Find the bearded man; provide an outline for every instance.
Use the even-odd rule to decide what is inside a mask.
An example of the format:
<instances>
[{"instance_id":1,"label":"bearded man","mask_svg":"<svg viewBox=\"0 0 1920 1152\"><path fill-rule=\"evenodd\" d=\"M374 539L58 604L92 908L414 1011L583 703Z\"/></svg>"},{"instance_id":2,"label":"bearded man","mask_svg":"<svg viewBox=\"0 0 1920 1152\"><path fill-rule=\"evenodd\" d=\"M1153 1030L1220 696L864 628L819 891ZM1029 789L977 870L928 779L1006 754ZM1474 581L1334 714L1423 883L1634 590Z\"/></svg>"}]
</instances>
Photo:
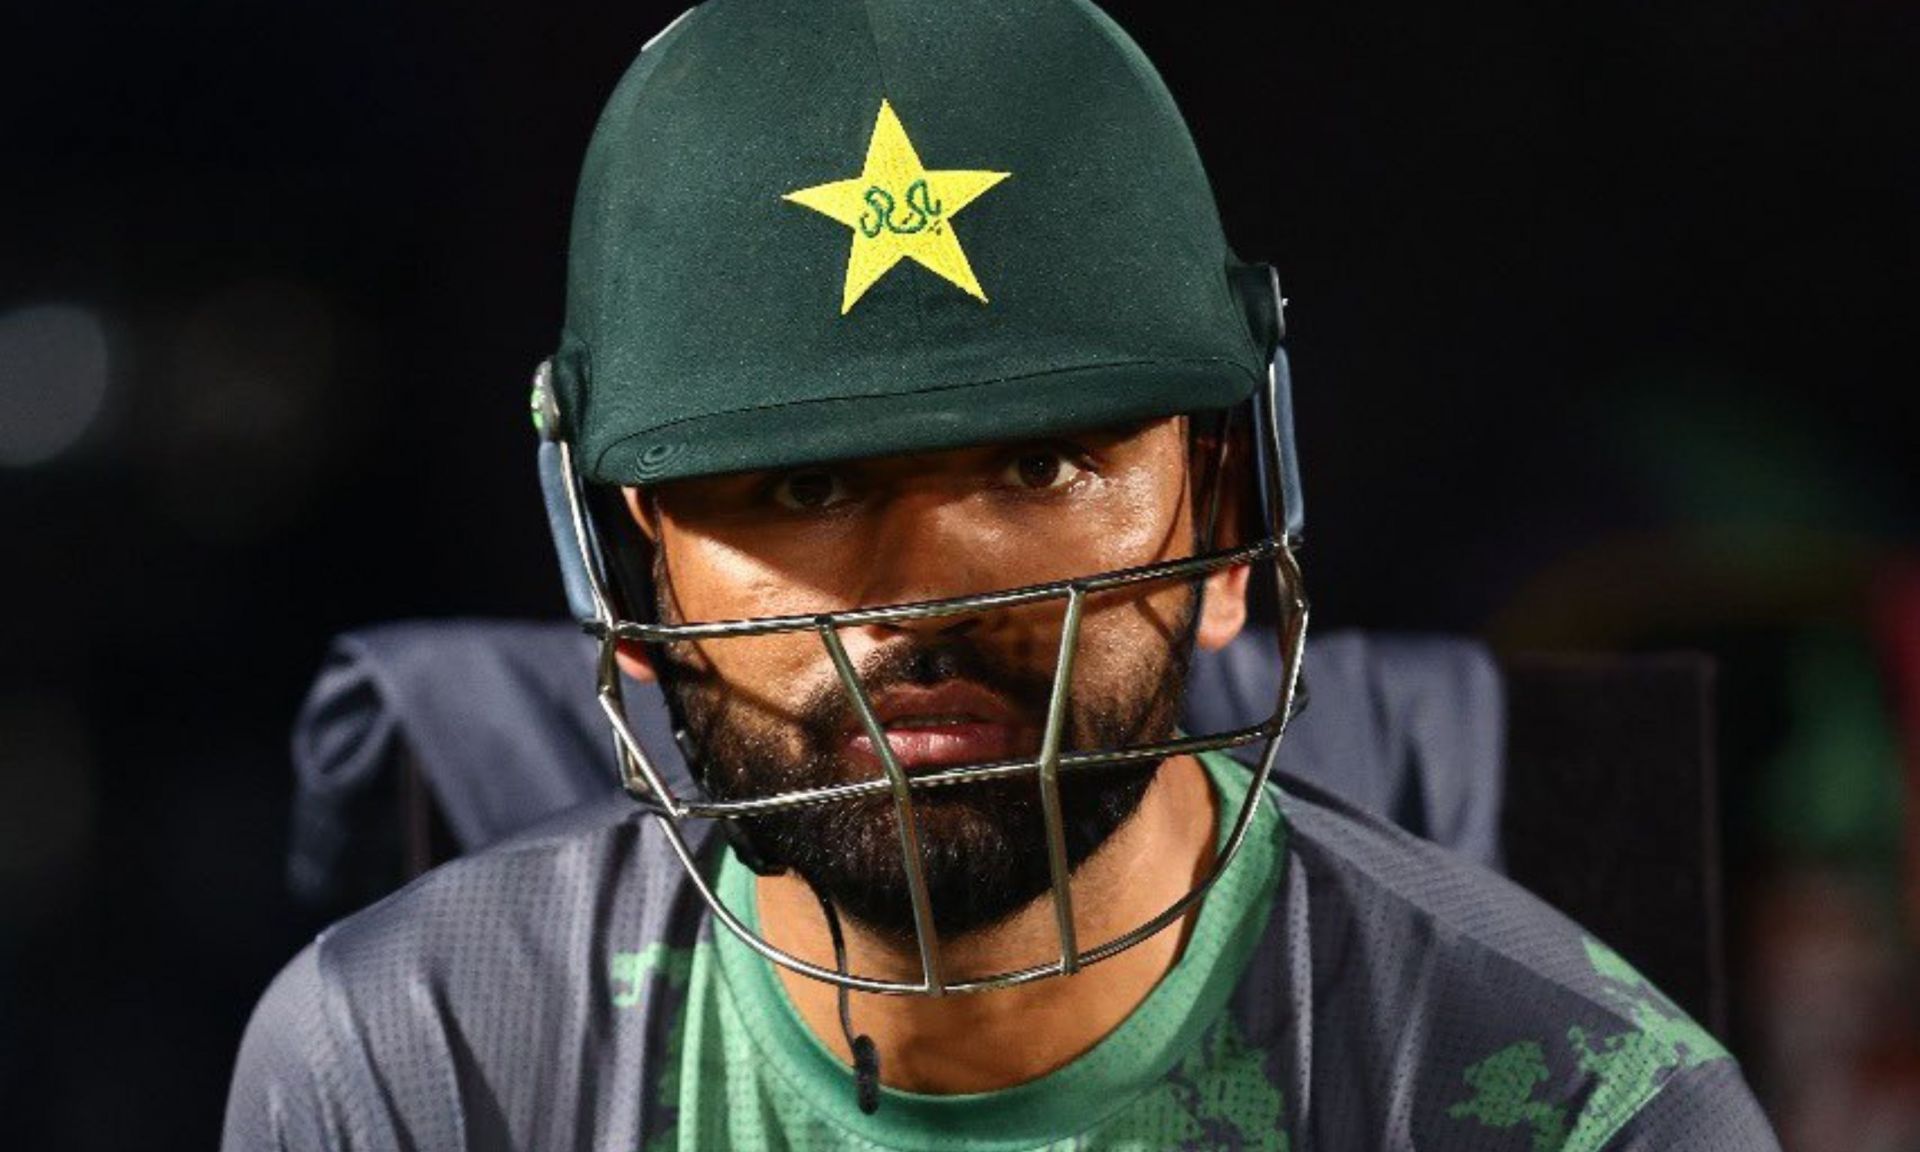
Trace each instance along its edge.
<instances>
[{"instance_id":1,"label":"bearded man","mask_svg":"<svg viewBox=\"0 0 1920 1152\"><path fill-rule=\"evenodd\" d=\"M445 867L320 934L267 990L243 1041L227 1117L226 1148L888 1148L1765 1149L1774 1141L1726 1051L1601 943L1498 876L1274 774L1274 755L1296 701L1307 605L1296 555L1301 519L1278 279L1227 248L1203 169L1172 98L1136 44L1088 0L707 0L646 46L609 101L589 149L574 213L566 326L534 384L542 479L573 614L601 642L600 694L620 755L622 792ZM1191 652L1224 647L1246 626L1256 577L1287 672L1270 718L1239 730L1191 734L1177 725ZM622 718L622 686L650 678L664 688L692 780L671 779ZM1223 750L1259 744L1252 770Z\"/></svg>"}]
</instances>

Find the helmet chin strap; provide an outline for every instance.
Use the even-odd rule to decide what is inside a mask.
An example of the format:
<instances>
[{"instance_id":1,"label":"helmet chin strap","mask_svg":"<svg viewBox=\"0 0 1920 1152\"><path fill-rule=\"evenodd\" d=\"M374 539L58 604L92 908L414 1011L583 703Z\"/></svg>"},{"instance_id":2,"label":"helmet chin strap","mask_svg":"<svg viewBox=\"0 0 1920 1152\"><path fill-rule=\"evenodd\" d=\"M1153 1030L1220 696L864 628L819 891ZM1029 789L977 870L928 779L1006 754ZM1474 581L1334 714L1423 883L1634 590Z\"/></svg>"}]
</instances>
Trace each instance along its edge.
<instances>
[{"instance_id":1,"label":"helmet chin strap","mask_svg":"<svg viewBox=\"0 0 1920 1152\"><path fill-rule=\"evenodd\" d=\"M871 1116L879 1107L880 1055L871 1037L854 1032L851 1020L849 987L844 983L836 985L837 1014L843 1035L851 1053L858 1109ZM717 821L727 842L737 858L758 876L776 876L789 872L788 866L760 847L741 819L723 818ZM844 934L837 909L828 895L816 882L802 876L821 907L833 950L835 971L843 976L849 974ZM673 735L687 765L697 764L686 728L679 721L679 710L665 676L669 675L663 667L656 676L674 722Z\"/></svg>"},{"instance_id":2,"label":"helmet chin strap","mask_svg":"<svg viewBox=\"0 0 1920 1152\"><path fill-rule=\"evenodd\" d=\"M843 1035L852 1054L857 1105L864 1114L874 1114L879 1106L879 1077L880 1059L877 1047L869 1036L855 1033L851 1022L850 991L846 984L836 985L837 1013ZM787 874L789 867L759 846L742 820L724 817L716 821L735 856L759 877ZM801 875L821 907L831 942L836 972L843 976L849 974L844 934L837 909L826 892L811 879ZM697 763L685 727L678 723L678 712L663 669L659 672L661 690L676 721L672 733L685 761L691 766Z\"/></svg>"},{"instance_id":3,"label":"helmet chin strap","mask_svg":"<svg viewBox=\"0 0 1920 1152\"><path fill-rule=\"evenodd\" d=\"M852 1057L856 1086L856 1102L862 1112L870 1115L878 1110L880 1057L876 1046L869 1036L855 1033L851 1021L849 987L842 982L836 986L838 1018ZM828 929L834 954L835 970L842 975L848 974L844 936L837 911L828 895L809 879L808 884L821 906Z\"/></svg>"}]
</instances>

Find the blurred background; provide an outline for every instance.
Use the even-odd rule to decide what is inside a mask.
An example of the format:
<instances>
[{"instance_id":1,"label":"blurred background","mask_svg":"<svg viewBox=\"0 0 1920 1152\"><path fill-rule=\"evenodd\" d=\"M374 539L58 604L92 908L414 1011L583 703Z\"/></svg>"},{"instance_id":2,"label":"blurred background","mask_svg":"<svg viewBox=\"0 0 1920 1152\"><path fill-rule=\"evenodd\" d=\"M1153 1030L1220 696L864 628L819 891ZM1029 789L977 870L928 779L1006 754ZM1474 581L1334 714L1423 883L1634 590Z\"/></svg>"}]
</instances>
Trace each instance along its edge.
<instances>
[{"instance_id":1,"label":"blurred background","mask_svg":"<svg viewBox=\"0 0 1920 1152\"><path fill-rule=\"evenodd\" d=\"M1234 8L1108 3L1161 68L1195 131L1237 252L1279 265L1289 296L1317 625L1474 633L1504 652L1691 649L1717 657L1734 1047L1791 1149L1920 1149L1920 870L1915 799L1920 780L1920 391L1912 327L1920 296L1919 10L1888 0L1669 0L1601 5L1352 3ZM234 1050L251 1004L281 963L341 908L299 906L287 896L288 727L331 635L355 625L416 615L558 616L563 609L533 480L526 379L558 336L571 188L597 110L630 58L683 4L68 3L11 6L0 28L0 1101L17 1148L202 1150L215 1144Z\"/></svg>"}]
</instances>

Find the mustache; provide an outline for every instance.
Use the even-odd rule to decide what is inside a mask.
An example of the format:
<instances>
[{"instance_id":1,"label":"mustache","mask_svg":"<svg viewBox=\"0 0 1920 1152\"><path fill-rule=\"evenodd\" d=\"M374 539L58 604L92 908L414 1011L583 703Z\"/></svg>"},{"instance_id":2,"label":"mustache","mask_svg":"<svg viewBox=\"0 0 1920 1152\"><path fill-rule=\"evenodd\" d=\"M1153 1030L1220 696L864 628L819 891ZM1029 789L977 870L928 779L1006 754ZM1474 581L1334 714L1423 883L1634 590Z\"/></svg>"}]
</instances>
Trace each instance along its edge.
<instances>
[{"instance_id":1,"label":"mustache","mask_svg":"<svg viewBox=\"0 0 1920 1152\"><path fill-rule=\"evenodd\" d=\"M1044 716L1053 691L1054 671L1051 667L1039 672L1004 661L970 639L956 637L937 641L902 640L874 650L854 666L855 679L870 699L894 687L932 687L952 681L970 682L1005 698L1017 713L1031 720ZM806 693L799 707L797 720L818 747L824 748L859 715L854 701L837 674Z\"/></svg>"}]
</instances>

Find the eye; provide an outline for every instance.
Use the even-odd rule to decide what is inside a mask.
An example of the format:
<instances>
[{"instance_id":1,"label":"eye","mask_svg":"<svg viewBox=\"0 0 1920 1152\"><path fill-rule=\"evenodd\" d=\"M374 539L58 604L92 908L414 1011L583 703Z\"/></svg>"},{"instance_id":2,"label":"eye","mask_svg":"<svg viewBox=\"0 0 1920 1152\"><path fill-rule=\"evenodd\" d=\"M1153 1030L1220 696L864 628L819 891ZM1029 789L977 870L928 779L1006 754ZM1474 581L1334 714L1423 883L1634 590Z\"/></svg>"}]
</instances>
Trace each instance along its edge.
<instances>
[{"instance_id":1,"label":"eye","mask_svg":"<svg viewBox=\"0 0 1920 1152\"><path fill-rule=\"evenodd\" d=\"M798 511L822 510L847 498L847 486L839 474L827 471L814 470L790 473L777 480L772 491L773 498L783 507Z\"/></svg>"},{"instance_id":2,"label":"eye","mask_svg":"<svg viewBox=\"0 0 1920 1152\"><path fill-rule=\"evenodd\" d=\"M1023 450L1009 462L1004 478L1007 482L1029 490L1054 490L1068 487L1086 471L1072 453L1063 446L1037 445Z\"/></svg>"}]
</instances>

